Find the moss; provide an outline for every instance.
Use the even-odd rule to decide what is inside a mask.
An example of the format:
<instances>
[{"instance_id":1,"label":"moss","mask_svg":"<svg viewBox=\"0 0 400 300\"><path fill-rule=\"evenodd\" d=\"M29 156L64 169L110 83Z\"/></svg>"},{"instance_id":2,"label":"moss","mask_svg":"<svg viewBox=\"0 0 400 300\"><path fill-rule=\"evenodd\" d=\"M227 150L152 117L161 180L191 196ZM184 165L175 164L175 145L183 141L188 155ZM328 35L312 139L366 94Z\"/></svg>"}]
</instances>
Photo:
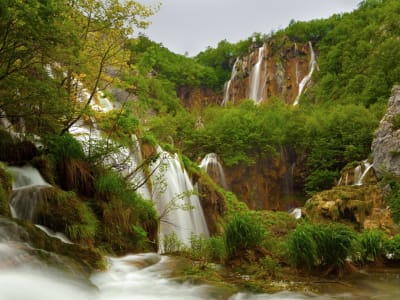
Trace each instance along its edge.
<instances>
[{"instance_id":1,"label":"moss","mask_svg":"<svg viewBox=\"0 0 400 300\"><path fill-rule=\"evenodd\" d=\"M27 222L19 221L19 222L28 232L30 239L30 243L37 249L41 249L68 257L75 262L75 267L89 276L94 270L105 269L105 262L102 253L97 249L93 247L87 247L77 244L66 244L57 239L49 237L41 230L32 224ZM38 252L41 253L44 259L49 259L44 252ZM61 263L58 267L65 268L66 264Z\"/></svg>"},{"instance_id":2,"label":"moss","mask_svg":"<svg viewBox=\"0 0 400 300\"><path fill-rule=\"evenodd\" d=\"M67 192L54 188L47 188L42 190L42 200L39 204L36 217L38 223L46 226L56 231L63 232L74 241L87 244L92 244L94 241L94 237L98 226L98 222L90 208L87 204L79 200L79 199L74 192Z\"/></svg>"},{"instance_id":3,"label":"moss","mask_svg":"<svg viewBox=\"0 0 400 300\"><path fill-rule=\"evenodd\" d=\"M10 174L7 173L3 165L1 163L0 166L0 215L7 216L11 216L8 199L9 199L9 194L11 190L11 178Z\"/></svg>"}]
</instances>

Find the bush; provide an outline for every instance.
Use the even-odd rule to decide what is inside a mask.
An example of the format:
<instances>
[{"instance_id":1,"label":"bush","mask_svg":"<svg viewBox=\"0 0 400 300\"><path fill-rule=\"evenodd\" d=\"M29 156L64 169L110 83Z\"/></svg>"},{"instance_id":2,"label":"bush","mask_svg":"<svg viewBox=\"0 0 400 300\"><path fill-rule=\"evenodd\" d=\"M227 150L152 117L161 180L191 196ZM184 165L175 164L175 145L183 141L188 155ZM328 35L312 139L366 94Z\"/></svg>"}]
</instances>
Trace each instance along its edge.
<instances>
[{"instance_id":1,"label":"bush","mask_svg":"<svg viewBox=\"0 0 400 300\"><path fill-rule=\"evenodd\" d=\"M392 238L386 241L386 243L385 247L388 255L391 259L400 260L400 233Z\"/></svg>"},{"instance_id":2,"label":"bush","mask_svg":"<svg viewBox=\"0 0 400 300\"><path fill-rule=\"evenodd\" d=\"M53 157L55 163L59 163L67 159L80 159L85 160L85 155L83 149L80 143L70 134L66 132L66 134L59 136L58 135L54 136L49 136L47 139L47 145L49 152Z\"/></svg>"},{"instance_id":3,"label":"bush","mask_svg":"<svg viewBox=\"0 0 400 300\"><path fill-rule=\"evenodd\" d=\"M310 270L317 267L321 267L330 270L341 270L345 263L346 259L355 255L358 249L357 238L355 232L350 227L340 224L320 225L304 224L297 227L288 237L288 253L289 259L296 267L305 267Z\"/></svg>"},{"instance_id":4,"label":"bush","mask_svg":"<svg viewBox=\"0 0 400 300\"><path fill-rule=\"evenodd\" d=\"M258 223L249 215L244 215L236 214L228 219L225 225L225 240L228 257L232 257L236 255L241 251L247 250L261 246L266 234L266 232L262 226Z\"/></svg>"},{"instance_id":5,"label":"bush","mask_svg":"<svg viewBox=\"0 0 400 300\"><path fill-rule=\"evenodd\" d=\"M316 235L316 226L308 224L304 224L297 227L288 237L288 257L290 262L297 267L305 267L308 269L312 269L313 266L317 265L318 261L318 249L315 237Z\"/></svg>"},{"instance_id":6,"label":"bush","mask_svg":"<svg viewBox=\"0 0 400 300\"><path fill-rule=\"evenodd\" d=\"M166 235L162 238L161 243L162 247L161 252L166 254L170 253L174 253L183 251L186 248L184 244L180 241L175 232L171 232L173 233Z\"/></svg>"},{"instance_id":7,"label":"bush","mask_svg":"<svg viewBox=\"0 0 400 300\"><path fill-rule=\"evenodd\" d=\"M383 231L379 230L366 230L361 234L360 239L360 244L362 248L362 259L365 261L375 261L379 258L384 256L386 254L386 250L387 240L385 235Z\"/></svg>"},{"instance_id":8,"label":"bush","mask_svg":"<svg viewBox=\"0 0 400 300\"><path fill-rule=\"evenodd\" d=\"M190 240L191 244L191 248L189 250L189 254L192 259L199 260L202 264L206 264L210 261L215 261L220 263L224 261L226 257L226 249L224 241L222 237L215 237L205 238L201 236L192 235Z\"/></svg>"}]
</instances>

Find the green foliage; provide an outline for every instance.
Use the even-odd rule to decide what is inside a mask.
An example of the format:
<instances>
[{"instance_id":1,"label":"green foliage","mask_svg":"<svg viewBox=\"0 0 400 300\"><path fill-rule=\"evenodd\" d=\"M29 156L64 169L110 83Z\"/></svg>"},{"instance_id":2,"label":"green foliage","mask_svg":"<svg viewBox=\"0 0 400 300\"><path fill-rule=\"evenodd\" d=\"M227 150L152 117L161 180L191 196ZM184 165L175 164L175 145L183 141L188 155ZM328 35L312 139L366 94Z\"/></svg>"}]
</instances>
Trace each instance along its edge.
<instances>
[{"instance_id":1,"label":"green foliage","mask_svg":"<svg viewBox=\"0 0 400 300\"><path fill-rule=\"evenodd\" d=\"M122 195L126 189L126 184L122 177L118 174L113 172L108 172L104 174L99 176L96 181L96 190L100 193L108 195L112 194L117 195Z\"/></svg>"},{"instance_id":2,"label":"green foliage","mask_svg":"<svg viewBox=\"0 0 400 300\"><path fill-rule=\"evenodd\" d=\"M225 245L223 237L215 237L205 238L201 236L192 235L190 241L190 248L187 250L190 258L194 259L198 261L204 265L212 261L220 263L224 262L227 254Z\"/></svg>"},{"instance_id":3,"label":"green foliage","mask_svg":"<svg viewBox=\"0 0 400 300\"><path fill-rule=\"evenodd\" d=\"M85 155L81 145L72 135L67 133L61 136L57 135L49 136L47 138L47 147L49 152L53 157L54 161L57 163L64 161L68 159L80 159L85 160Z\"/></svg>"},{"instance_id":4,"label":"green foliage","mask_svg":"<svg viewBox=\"0 0 400 300\"><path fill-rule=\"evenodd\" d=\"M392 217L395 222L395 223L399 224L400 222L400 180L391 174L386 172L383 172L383 174L381 182L380 181L381 186L388 186L390 189L388 193L386 194L384 198L387 204L389 205Z\"/></svg>"},{"instance_id":5,"label":"green foliage","mask_svg":"<svg viewBox=\"0 0 400 300\"><path fill-rule=\"evenodd\" d=\"M317 264L318 260L318 246L315 238L316 234L316 228L312 225L308 224L304 224L297 227L288 237L288 257L292 264L298 267L306 267L307 269L311 269Z\"/></svg>"},{"instance_id":6,"label":"green foliage","mask_svg":"<svg viewBox=\"0 0 400 300\"><path fill-rule=\"evenodd\" d=\"M368 261L375 261L379 258L382 258L386 253L386 243L387 239L384 232L380 230L367 230L361 233L360 239L360 243L362 251L362 256L363 260Z\"/></svg>"},{"instance_id":7,"label":"green foliage","mask_svg":"<svg viewBox=\"0 0 400 300\"><path fill-rule=\"evenodd\" d=\"M391 119L393 130L397 130L400 129L400 114L396 114L398 115L393 116L392 121Z\"/></svg>"},{"instance_id":8,"label":"green foliage","mask_svg":"<svg viewBox=\"0 0 400 300\"><path fill-rule=\"evenodd\" d=\"M320 267L333 270L341 270L344 266L346 259L355 255L358 249L357 238L356 234L351 228L341 224L318 225L308 224L304 224L299 226L288 236L288 258L296 267L305 267L309 270Z\"/></svg>"},{"instance_id":9,"label":"green foliage","mask_svg":"<svg viewBox=\"0 0 400 300\"><path fill-rule=\"evenodd\" d=\"M398 234L396 235L390 239L388 239L385 246L386 246L387 253L391 255L392 256L391 258L396 260L400 260L400 234Z\"/></svg>"},{"instance_id":10,"label":"green foliage","mask_svg":"<svg viewBox=\"0 0 400 300\"><path fill-rule=\"evenodd\" d=\"M250 215L240 214L235 214L228 219L224 227L225 242L227 251L229 257L233 257L243 251L256 248L261 246L266 236L266 232L259 222L255 221Z\"/></svg>"},{"instance_id":11,"label":"green foliage","mask_svg":"<svg viewBox=\"0 0 400 300\"><path fill-rule=\"evenodd\" d=\"M35 220L38 224L42 224L56 231L63 232L74 241L81 242L93 242L98 226L98 222L91 208L85 203L80 201L76 194L73 192L67 192L54 188L49 188L41 191L42 196L42 200L39 204L37 215Z\"/></svg>"},{"instance_id":12,"label":"green foliage","mask_svg":"<svg viewBox=\"0 0 400 300\"><path fill-rule=\"evenodd\" d=\"M180 241L175 232L172 232L172 233L163 237L161 241L162 248L162 252L168 254L180 252L186 249L185 245Z\"/></svg>"}]
</instances>

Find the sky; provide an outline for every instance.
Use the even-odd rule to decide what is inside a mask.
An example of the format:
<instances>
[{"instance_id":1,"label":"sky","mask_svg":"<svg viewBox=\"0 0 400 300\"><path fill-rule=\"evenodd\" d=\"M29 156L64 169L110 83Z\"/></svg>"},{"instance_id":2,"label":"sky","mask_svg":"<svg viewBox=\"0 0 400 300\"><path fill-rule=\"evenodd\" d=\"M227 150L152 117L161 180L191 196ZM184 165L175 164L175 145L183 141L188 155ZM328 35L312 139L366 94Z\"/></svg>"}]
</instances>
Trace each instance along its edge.
<instances>
[{"instance_id":1,"label":"sky","mask_svg":"<svg viewBox=\"0 0 400 300\"><path fill-rule=\"evenodd\" d=\"M209 46L216 47L218 42L225 39L229 42L234 43L247 38L255 32L266 34L286 27L291 20L308 20L326 18L336 13L350 12L355 9L361 0L160 0L137 0L142 4L148 5L161 2L161 8L154 16L150 17L151 24L143 33L151 39L162 44L173 52L183 54L188 53L191 57L204 50Z\"/></svg>"}]
</instances>

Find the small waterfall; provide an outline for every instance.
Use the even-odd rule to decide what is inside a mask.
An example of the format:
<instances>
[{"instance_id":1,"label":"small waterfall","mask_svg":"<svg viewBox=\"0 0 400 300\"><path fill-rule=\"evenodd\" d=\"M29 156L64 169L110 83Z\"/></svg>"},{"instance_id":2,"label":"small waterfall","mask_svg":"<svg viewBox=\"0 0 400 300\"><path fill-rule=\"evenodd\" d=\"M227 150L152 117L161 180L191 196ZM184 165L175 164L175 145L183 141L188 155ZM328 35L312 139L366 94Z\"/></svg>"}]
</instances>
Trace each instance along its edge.
<instances>
[{"instance_id":1,"label":"small waterfall","mask_svg":"<svg viewBox=\"0 0 400 300\"><path fill-rule=\"evenodd\" d=\"M357 174L355 169L354 180L354 185L362 185L365 177L369 171L373 166L374 165L370 163L366 160L365 159L362 163L364 170L365 171L361 172L361 165L357 166L356 169L359 168Z\"/></svg>"},{"instance_id":2,"label":"small waterfall","mask_svg":"<svg viewBox=\"0 0 400 300\"><path fill-rule=\"evenodd\" d=\"M225 83L224 90L224 97L222 102L221 105L225 106L230 99L230 90L232 81L234 80L237 74L237 65L239 61L239 58L237 58L232 68L231 76L229 81Z\"/></svg>"},{"instance_id":3,"label":"small waterfall","mask_svg":"<svg viewBox=\"0 0 400 300\"><path fill-rule=\"evenodd\" d=\"M34 221L35 209L42 198L41 189L52 186L43 179L38 170L30 166L26 166L22 167L8 167L8 170L12 173L13 177L12 192L9 203L11 212L13 217L25 220Z\"/></svg>"},{"instance_id":4,"label":"small waterfall","mask_svg":"<svg viewBox=\"0 0 400 300\"><path fill-rule=\"evenodd\" d=\"M223 168L218 159L217 155L214 153L208 153L202 160L200 164L200 168L201 168L210 175L213 180L219 184L219 185L225 189L227 189L228 188Z\"/></svg>"},{"instance_id":5,"label":"small waterfall","mask_svg":"<svg viewBox=\"0 0 400 300\"><path fill-rule=\"evenodd\" d=\"M157 209L160 215L160 241L170 234L175 233L178 239L186 245L190 245L190 238L192 234L197 235L209 236L208 230L201 204L198 196L194 194L194 187L186 171L182 167L177 154L173 156L159 147L158 152L160 155L159 159L152 165L153 171L152 177L153 189L153 200L156 204Z\"/></svg>"},{"instance_id":6,"label":"small waterfall","mask_svg":"<svg viewBox=\"0 0 400 300\"><path fill-rule=\"evenodd\" d=\"M316 65L315 53L313 49L311 41L310 43L309 41L310 53L309 72L302 80L299 85L298 92L298 94L293 104L294 105L298 105L299 99L304 89L308 83L311 79L313 73L315 69Z\"/></svg>"},{"instance_id":7,"label":"small waterfall","mask_svg":"<svg viewBox=\"0 0 400 300\"><path fill-rule=\"evenodd\" d=\"M261 72L263 59L264 59L265 48L265 44L258 49L258 58L256 63L253 67L251 71L250 78L249 99L251 99L258 103L262 101L263 93L263 88Z\"/></svg>"},{"instance_id":8,"label":"small waterfall","mask_svg":"<svg viewBox=\"0 0 400 300\"><path fill-rule=\"evenodd\" d=\"M344 171L338 182L337 186L344 185L350 185L359 186L364 184L364 180L367 175L370 171L373 166L373 164L369 163L368 160L363 161L353 168L348 169ZM350 174L350 179L349 176L349 172Z\"/></svg>"}]
</instances>

